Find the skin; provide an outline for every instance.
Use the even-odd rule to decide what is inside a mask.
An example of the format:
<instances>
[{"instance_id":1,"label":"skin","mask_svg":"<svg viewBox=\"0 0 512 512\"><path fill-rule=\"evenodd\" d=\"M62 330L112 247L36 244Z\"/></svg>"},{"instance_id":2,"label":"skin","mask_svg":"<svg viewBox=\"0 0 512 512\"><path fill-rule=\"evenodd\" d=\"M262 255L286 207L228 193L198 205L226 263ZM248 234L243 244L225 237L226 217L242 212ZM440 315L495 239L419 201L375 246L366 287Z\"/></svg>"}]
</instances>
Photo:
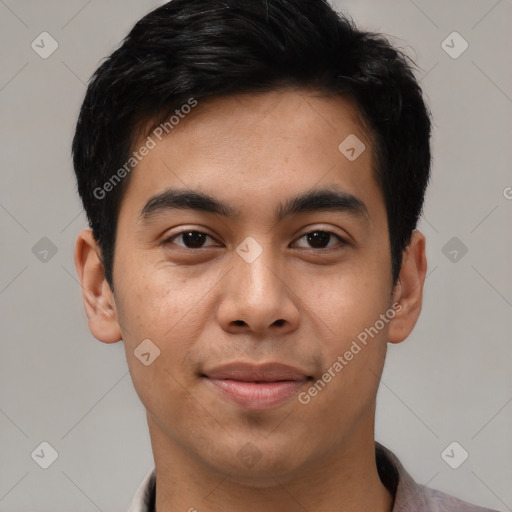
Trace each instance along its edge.
<instances>
[{"instance_id":1,"label":"skin","mask_svg":"<svg viewBox=\"0 0 512 512\"><path fill-rule=\"evenodd\" d=\"M122 340L135 389L146 409L157 475L156 510L240 511L391 511L394 498L377 476L374 447L375 401L388 343L400 343L410 334L420 313L426 268L425 237L417 230L403 256L399 284L392 286L390 249L384 198L373 176L371 143L358 120L358 108L346 99L322 96L313 90L282 91L212 99L201 103L141 161L133 172L120 208L113 271L115 295L105 281L99 250L89 229L81 232L76 241L75 260L92 335L106 344ZM374 324L396 302L400 310L325 387L304 406L294 396L279 406L260 411L246 410L223 397L200 376L201 370L234 361L279 362L297 367L317 380L349 347L358 334ZM366 217L338 211L306 211L277 222L273 211L286 198L332 184L359 198L367 207ZM199 189L241 211L236 219L189 209L163 211L145 224L138 217L148 199L170 187ZM367 147L355 161L349 161L337 147L350 134L355 134ZM149 339L160 349L160 356L146 367L133 353L143 339ZM235 250L250 235L261 245L262 254L249 264ZM181 236L165 241L182 230L195 230L208 234L200 248L186 249L191 241ZM313 246L304 235L319 230L334 232L321 246ZM246 445L259 459L249 466L238 453Z\"/></svg>"}]
</instances>

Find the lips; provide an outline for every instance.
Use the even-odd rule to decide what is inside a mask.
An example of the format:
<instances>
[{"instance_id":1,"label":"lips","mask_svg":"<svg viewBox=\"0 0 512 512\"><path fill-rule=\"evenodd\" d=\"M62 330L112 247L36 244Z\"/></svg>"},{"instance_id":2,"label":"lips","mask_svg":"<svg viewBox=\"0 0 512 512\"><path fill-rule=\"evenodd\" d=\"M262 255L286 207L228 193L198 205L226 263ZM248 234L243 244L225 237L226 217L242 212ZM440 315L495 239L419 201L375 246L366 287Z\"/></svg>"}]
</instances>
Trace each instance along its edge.
<instances>
[{"instance_id":1,"label":"lips","mask_svg":"<svg viewBox=\"0 0 512 512\"><path fill-rule=\"evenodd\" d=\"M244 408L252 410L262 410L279 406L298 393L312 378L305 372L297 368L277 363L271 363L260 365L245 363L232 363L205 371L202 375L208 384L212 386L215 391L220 393L222 397Z\"/></svg>"}]
</instances>

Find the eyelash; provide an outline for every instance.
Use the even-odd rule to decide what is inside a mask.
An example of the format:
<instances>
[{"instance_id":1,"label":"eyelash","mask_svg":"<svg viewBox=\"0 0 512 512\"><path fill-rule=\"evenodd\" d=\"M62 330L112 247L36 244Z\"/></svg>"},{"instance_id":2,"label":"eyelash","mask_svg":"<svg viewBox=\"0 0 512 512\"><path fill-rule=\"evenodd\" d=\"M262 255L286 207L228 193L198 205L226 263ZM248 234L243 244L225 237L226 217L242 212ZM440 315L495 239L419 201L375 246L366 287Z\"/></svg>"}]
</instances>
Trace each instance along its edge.
<instances>
[{"instance_id":1,"label":"eyelash","mask_svg":"<svg viewBox=\"0 0 512 512\"><path fill-rule=\"evenodd\" d=\"M336 249L340 249L347 245L350 245L350 243L335 232L325 229L315 229L304 234L295 241L297 241L313 233L326 233L333 236L339 240L340 246ZM215 239L207 233L198 230L188 229L189 230L184 230L174 234L163 241L163 245L172 244L174 239L182 235L189 233L196 233L203 234L212 239ZM191 248L175 244L183 249L196 252L207 247ZM328 247L324 248L313 248L310 250L317 251L328 251L333 249L333 246ZM299 249L305 249L303 247Z\"/></svg>"}]
</instances>

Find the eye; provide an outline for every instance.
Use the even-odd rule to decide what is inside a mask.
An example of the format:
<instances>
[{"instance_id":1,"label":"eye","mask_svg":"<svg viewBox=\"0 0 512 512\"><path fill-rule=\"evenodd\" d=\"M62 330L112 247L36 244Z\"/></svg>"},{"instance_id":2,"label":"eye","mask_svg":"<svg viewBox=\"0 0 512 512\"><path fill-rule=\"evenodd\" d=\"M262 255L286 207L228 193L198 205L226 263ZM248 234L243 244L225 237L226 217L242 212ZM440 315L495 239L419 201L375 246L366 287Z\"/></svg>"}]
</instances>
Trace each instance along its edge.
<instances>
[{"instance_id":1,"label":"eye","mask_svg":"<svg viewBox=\"0 0 512 512\"><path fill-rule=\"evenodd\" d=\"M305 234L296 241L304 240L311 246L308 248L323 250L333 247L348 245L348 242L334 232L326 230L315 230ZM214 241L213 237L203 232L195 230L184 230L169 237L162 243L177 245L189 249L199 249L209 246L204 244L208 238ZM332 243L333 237L337 239L339 243ZM175 243L177 239L181 239L181 243ZM301 248L307 248L309 247L303 245Z\"/></svg>"},{"instance_id":2,"label":"eye","mask_svg":"<svg viewBox=\"0 0 512 512\"><path fill-rule=\"evenodd\" d=\"M311 245L313 249L320 249L329 248L335 246L336 244L332 245L328 245L330 240L334 237L338 239L340 247L348 245L348 242L335 233L330 231L324 230L314 230L304 235L297 240L299 241L305 238L307 243Z\"/></svg>"},{"instance_id":3,"label":"eye","mask_svg":"<svg viewBox=\"0 0 512 512\"><path fill-rule=\"evenodd\" d=\"M181 237L183 244L174 244L190 249L195 249L202 248L204 243L207 238L213 239L209 234L195 230L186 230L178 233L166 239L163 243L166 244L175 243L174 240Z\"/></svg>"}]
</instances>

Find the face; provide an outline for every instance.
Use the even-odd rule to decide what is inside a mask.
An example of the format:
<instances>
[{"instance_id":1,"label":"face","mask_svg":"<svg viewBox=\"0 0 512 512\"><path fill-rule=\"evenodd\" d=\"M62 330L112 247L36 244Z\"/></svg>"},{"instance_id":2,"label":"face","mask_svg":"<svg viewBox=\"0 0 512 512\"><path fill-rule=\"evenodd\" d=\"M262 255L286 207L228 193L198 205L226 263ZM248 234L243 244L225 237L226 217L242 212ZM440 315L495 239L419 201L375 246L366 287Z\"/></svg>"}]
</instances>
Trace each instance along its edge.
<instances>
[{"instance_id":1,"label":"face","mask_svg":"<svg viewBox=\"0 0 512 512\"><path fill-rule=\"evenodd\" d=\"M263 481L269 473L277 477L302 472L351 444L356 446L373 435L375 397L395 314L388 230L384 198L373 176L371 144L357 120L357 107L341 98L325 98L311 91L284 91L204 101L149 152L132 172L119 214L114 265L115 313L111 320L120 330L134 386L147 411L153 445L191 458L199 465L241 481ZM146 140L143 136L135 146L142 146ZM338 148L348 136L350 144Z\"/></svg>"}]
</instances>

